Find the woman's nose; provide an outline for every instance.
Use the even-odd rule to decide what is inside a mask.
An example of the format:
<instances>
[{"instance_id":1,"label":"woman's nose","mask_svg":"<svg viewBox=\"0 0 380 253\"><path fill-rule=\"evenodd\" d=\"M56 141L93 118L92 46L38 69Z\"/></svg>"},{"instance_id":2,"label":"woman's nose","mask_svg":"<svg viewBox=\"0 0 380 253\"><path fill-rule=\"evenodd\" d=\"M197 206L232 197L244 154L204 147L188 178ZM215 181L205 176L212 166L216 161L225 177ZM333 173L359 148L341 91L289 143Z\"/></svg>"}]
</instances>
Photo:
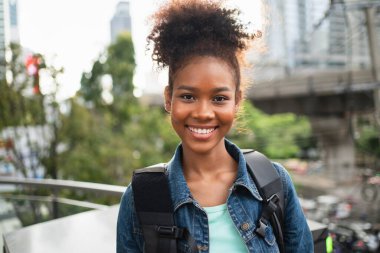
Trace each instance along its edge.
<instances>
[{"instance_id":1,"label":"woman's nose","mask_svg":"<svg viewBox=\"0 0 380 253\"><path fill-rule=\"evenodd\" d=\"M195 119L204 120L208 120L214 118L215 115L211 104L207 101L198 101L196 107L195 107L193 112L193 116Z\"/></svg>"}]
</instances>

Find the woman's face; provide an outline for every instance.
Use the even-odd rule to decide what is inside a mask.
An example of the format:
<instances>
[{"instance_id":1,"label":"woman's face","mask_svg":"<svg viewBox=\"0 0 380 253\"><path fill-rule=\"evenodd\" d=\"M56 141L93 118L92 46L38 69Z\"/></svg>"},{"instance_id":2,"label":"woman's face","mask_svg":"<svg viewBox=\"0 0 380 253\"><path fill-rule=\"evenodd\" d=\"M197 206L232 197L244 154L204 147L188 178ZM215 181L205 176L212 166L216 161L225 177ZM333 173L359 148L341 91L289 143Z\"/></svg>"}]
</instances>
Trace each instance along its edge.
<instances>
[{"instance_id":1,"label":"woman's face","mask_svg":"<svg viewBox=\"0 0 380 253\"><path fill-rule=\"evenodd\" d=\"M230 129L232 125L241 100L241 91L236 91L236 87L233 70L227 63L218 58L207 56L200 56L193 58L182 68L177 71L173 78L173 89L171 93L169 86L165 91L166 109L171 112L171 120L173 127L181 139L183 147L191 150L196 153L206 153L211 151L219 145L224 145L224 138Z\"/></svg>"}]
</instances>

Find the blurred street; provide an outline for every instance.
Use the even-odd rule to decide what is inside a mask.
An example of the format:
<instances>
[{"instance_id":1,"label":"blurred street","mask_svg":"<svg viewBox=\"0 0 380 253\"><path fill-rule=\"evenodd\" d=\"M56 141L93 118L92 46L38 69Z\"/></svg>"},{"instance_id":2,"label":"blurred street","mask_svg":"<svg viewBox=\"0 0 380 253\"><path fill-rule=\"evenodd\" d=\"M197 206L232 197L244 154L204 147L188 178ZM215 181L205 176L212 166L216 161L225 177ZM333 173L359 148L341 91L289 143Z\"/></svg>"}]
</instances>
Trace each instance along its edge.
<instances>
[{"instance_id":1,"label":"blurred street","mask_svg":"<svg viewBox=\"0 0 380 253\"><path fill-rule=\"evenodd\" d=\"M336 197L339 202L346 202L352 205L349 216L344 219L359 221L368 222L380 226L380 197L378 194L377 198L372 201L365 200L362 195L361 190L362 192L363 183L359 177L351 182L345 182L344 184L340 184L331 179L321 175L302 175L292 174L292 178L297 186L298 186L297 191L301 198L310 199L315 199L322 195L327 195ZM380 192L380 186L378 190Z\"/></svg>"}]
</instances>

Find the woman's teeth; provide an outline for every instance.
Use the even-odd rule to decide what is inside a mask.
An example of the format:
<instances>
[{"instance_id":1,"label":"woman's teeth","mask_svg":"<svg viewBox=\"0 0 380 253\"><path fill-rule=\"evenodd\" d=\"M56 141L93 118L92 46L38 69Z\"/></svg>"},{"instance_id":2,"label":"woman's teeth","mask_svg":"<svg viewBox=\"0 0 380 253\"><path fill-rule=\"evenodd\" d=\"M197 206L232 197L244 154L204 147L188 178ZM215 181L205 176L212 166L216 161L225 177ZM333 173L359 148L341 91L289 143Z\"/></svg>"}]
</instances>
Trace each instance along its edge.
<instances>
[{"instance_id":1,"label":"woman's teeth","mask_svg":"<svg viewBox=\"0 0 380 253\"><path fill-rule=\"evenodd\" d=\"M196 133L201 134L208 134L215 130L215 128L207 128L209 129L197 128L189 127L189 130Z\"/></svg>"}]
</instances>

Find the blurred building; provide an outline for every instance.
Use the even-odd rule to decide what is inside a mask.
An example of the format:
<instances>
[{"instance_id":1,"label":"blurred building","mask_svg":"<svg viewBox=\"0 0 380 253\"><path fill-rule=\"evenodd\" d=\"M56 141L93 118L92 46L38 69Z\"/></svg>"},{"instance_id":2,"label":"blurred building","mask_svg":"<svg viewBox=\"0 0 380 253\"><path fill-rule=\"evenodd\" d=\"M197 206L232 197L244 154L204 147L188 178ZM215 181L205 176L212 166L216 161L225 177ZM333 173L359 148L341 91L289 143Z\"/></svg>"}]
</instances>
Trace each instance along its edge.
<instances>
[{"instance_id":1,"label":"blurred building","mask_svg":"<svg viewBox=\"0 0 380 253\"><path fill-rule=\"evenodd\" d=\"M0 0L0 79L3 79L5 76L6 57L7 45L9 44L10 38L9 11L9 7L8 2L7 0Z\"/></svg>"},{"instance_id":2,"label":"blurred building","mask_svg":"<svg viewBox=\"0 0 380 253\"><path fill-rule=\"evenodd\" d=\"M0 78L3 78L5 75L5 69L7 53L7 48L10 42L14 42L19 43L18 17L17 4L17 0L0 0Z\"/></svg>"},{"instance_id":3,"label":"blurred building","mask_svg":"<svg viewBox=\"0 0 380 253\"><path fill-rule=\"evenodd\" d=\"M10 34L10 41L15 43L19 43L20 41L19 29L18 24L18 1L16 0L8 0L9 2L9 10Z\"/></svg>"},{"instance_id":4,"label":"blurred building","mask_svg":"<svg viewBox=\"0 0 380 253\"><path fill-rule=\"evenodd\" d=\"M111 40L113 43L116 39L119 33L124 32L122 31L127 31L131 32L131 23L130 8L130 4L131 3L122 1L117 4L115 13L111 21Z\"/></svg>"},{"instance_id":5,"label":"blurred building","mask_svg":"<svg viewBox=\"0 0 380 253\"><path fill-rule=\"evenodd\" d=\"M282 78L289 75L315 71L317 69L325 69L332 70L369 68L370 62L368 40L368 34L366 26L365 13L362 5L364 1L354 0L343 1L339 0L312 0L308 1L300 0L271 0L266 2L266 12L267 26L264 30L264 43L267 49L264 54L260 53L251 57L257 70L253 75L255 79L271 79ZM377 8L377 17L375 21L377 28L377 35L380 36L380 8Z\"/></svg>"}]
</instances>

